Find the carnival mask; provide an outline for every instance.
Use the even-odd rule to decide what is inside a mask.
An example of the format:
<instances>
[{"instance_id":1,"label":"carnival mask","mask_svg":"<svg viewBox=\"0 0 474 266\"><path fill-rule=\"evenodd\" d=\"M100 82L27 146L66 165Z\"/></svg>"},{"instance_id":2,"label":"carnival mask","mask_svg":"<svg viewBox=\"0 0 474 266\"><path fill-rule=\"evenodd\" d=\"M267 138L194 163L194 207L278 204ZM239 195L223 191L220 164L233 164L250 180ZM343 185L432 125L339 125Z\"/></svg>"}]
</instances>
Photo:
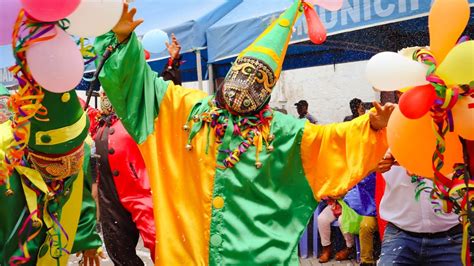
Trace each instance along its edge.
<instances>
[{"instance_id":1,"label":"carnival mask","mask_svg":"<svg viewBox=\"0 0 474 266\"><path fill-rule=\"evenodd\" d=\"M100 109L102 113L102 114L107 115L114 113L114 110L111 103L105 93L101 92L100 95Z\"/></svg>"},{"instance_id":2,"label":"carnival mask","mask_svg":"<svg viewBox=\"0 0 474 266\"><path fill-rule=\"evenodd\" d=\"M8 104L9 96L0 96L0 123L3 123L10 119L12 117L12 113L8 107Z\"/></svg>"},{"instance_id":3,"label":"carnival mask","mask_svg":"<svg viewBox=\"0 0 474 266\"><path fill-rule=\"evenodd\" d=\"M276 80L273 70L264 61L251 57L246 57L244 56L236 60L225 79L222 93L226 106L230 111L241 115L245 115L253 113L259 110L265 105L271 94L276 81Z\"/></svg>"}]
</instances>

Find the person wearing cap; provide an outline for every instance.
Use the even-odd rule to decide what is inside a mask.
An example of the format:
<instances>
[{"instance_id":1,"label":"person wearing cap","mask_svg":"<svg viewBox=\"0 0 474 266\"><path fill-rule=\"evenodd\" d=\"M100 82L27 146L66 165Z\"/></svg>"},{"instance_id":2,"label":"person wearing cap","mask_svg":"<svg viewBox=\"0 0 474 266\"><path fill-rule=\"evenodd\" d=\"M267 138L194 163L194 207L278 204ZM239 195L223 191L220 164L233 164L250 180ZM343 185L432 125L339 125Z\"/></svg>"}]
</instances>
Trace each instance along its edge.
<instances>
[{"instance_id":1,"label":"person wearing cap","mask_svg":"<svg viewBox=\"0 0 474 266\"><path fill-rule=\"evenodd\" d=\"M350 102L349 104L352 115L348 116L347 115L344 119L344 122L350 121L355 118L365 114L366 111L363 104L362 100L361 100L357 98L353 98Z\"/></svg>"},{"instance_id":2,"label":"person wearing cap","mask_svg":"<svg viewBox=\"0 0 474 266\"><path fill-rule=\"evenodd\" d=\"M318 123L317 119L312 116L308 111L308 102L305 100L300 100L299 102L295 103L296 108L297 106L297 111L300 119L308 119L312 124L316 124Z\"/></svg>"},{"instance_id":3,"label":"person wearing cap","mask_svg":"<svg viewBox=\"0 0 474 266\"><path fill-rule=\"evenodd\" d=\"M0 243L0 265L67 265L69 254L78 252L83 254L89 265L100 265L99 258L103 257L101 249L102 242L96 230L96 206L91 194L91 186L89 162L90 145L86 140L89 122L80 105L74 90L59 94L43 90L43 98L41 104L45 111L30 119L30 133L23 163L14 167L13 171L0 186ZM11 121L7 120L0 125L0 156L4 159L13 140L11 129ZM2 96L9 92L0 85Z\"/></svg>"},{"instance_id":4,"label":"person wearing cap","mask_svg":"<svg viewBox=\"0 0 474 266\"><path fill-rule=\"evenodd\" d=\"M214 95L206 95L204 91L183 88L161 78L142 59L143 49L133 30L143 21L133 19L136 10L125 5L121 19L111 32L96 38L95 49L99 55L110 45L121 43L105 64L99 79L124 126L137 143L145 161L151 184L156 228L156 246L155 265L298 265L297 244L321 197L342 196L374 167L387 149L385 128L394 106L376 106L377 111L346 123L321 126L272 110L268 104L272 90L279 77L294 23L303 12L304 2L297 0L252 44L239 55L226 76L223 87Z\"/></svg>"}]
</instances>

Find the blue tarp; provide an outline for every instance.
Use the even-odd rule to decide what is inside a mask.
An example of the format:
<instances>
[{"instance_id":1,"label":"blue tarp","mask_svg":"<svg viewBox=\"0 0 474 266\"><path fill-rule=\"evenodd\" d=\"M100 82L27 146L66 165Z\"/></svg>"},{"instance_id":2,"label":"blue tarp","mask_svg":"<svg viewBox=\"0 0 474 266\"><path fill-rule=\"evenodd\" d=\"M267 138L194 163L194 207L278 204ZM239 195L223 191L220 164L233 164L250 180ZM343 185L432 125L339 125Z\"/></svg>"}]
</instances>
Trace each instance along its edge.
<instances>
[{"instance_id":1,"label":"blue tarp","mask_svg":"<svg viewBox=\"0 0 474 266\"><path fill-rule=\"evenodd\" d=\"M207 29L240 3L243 0L217 0L195 1L190 0L170 1L142 0L137 0L130 5L137 8L136 18L144 18L144 23L137 28L136 33L140 36L153 29L161 29L169 34L174 33L181 44L183 53L191 52L192 50L205 48L207 43L205 34ZM157 54L152 54L152 58L168 57L167 52Z\"/></svg>"},{"instance_id":2,"label":"blue tarp","mask_svg":"<svg viewBox=\"0 0 474 266\"><path fill-rule=\"evenodd\" d=\"M235 56L244 49L282 12L293 3L293 0L244 0L241 4L234 9L207 30L207 35L209 55L209 62L213 63L227 58ZM428 15L431 5L432 0L344 0L342 9L338 11L333 12L317 7L318 13L327 30L329 35L353 31L376 26L420 17ZM295 24L295 31L292 37L292 43L304 41L308 40L307 33L307 25L303 17ZM474 5L474 0L469 0L470 3Z\"/></svg>"}]
</instances>

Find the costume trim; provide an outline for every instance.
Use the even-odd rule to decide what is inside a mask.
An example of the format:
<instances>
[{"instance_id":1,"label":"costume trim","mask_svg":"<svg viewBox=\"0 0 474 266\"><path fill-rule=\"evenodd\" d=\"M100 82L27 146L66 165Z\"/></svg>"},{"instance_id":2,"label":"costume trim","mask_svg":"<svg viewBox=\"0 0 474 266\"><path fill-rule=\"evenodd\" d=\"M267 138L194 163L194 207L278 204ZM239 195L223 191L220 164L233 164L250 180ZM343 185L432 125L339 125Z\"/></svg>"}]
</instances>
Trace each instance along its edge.
<instances>
[{"instance_id":1,"label":"costume trim","mask_svg":"<svg viewBox=\"0 0 474 266\"><path fill-rule=\"evenodd\" d=\"M87 115L84 111L82 115L78 121L71 125L66 127L55 129L47 131L38 131L35 135L35 141L36 145L45 145L50 146L59 144L67 142L73 140L78 137L83 133L83 129L86 127L87 121Z\"/></svg>"}]
</instances>

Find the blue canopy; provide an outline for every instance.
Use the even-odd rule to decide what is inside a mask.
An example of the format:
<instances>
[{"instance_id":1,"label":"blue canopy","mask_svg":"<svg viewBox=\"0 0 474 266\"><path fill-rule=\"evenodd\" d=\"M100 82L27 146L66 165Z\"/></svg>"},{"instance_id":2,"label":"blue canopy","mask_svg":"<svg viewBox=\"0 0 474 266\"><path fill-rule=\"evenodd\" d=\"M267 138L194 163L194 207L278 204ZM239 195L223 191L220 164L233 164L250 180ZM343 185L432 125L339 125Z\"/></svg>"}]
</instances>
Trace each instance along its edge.
<instances>
[{"instance_id":1,"label":"blue canopy","mask_svg":"<svg viewBox=\"0 0 474 266\"><path fill-rule=\"evenodd\" d=\"M137 28L136 33L140 36L153 29L161 29L169 34L174 33L182 46L182 52L185 53L198 49L204 49L206 46L206 30L213 24L219 20L231 10L242 2L242 0L217 0L195 1L164 1L140 0L132 3L131 6L137 8L137 13L135 17L144 19L144 23ZM151 55L152 60L157 58L168 57L166 50L163 53Z\"/></svg>"},{"instance_id":2,"label":"blue canopy","mask_svg":"<svg viewBox=\"0 0 474 266\"><path fill-rule=\"evenodd\" d=\"M288 7L289 7L294 0L244 0L241 4L234 9L207 30L207 35L209 55L209 62L213 63L227 58L235 56L249 45L271 23L272 19L276 17ZM345 0L341 10L335 12L331 12L321 8L316 7L318 13L328 32L328 36L372 27L390 23L408 20L428 15L431 5L432 0L404 0L406 1L394 0L364 1L357 0ZM307 31L307 27L304 17L295 24L295 31L292 37L292 43L302 42L308 40ZM474 0L469 0L470 4L474 4Z\"/></svg>"}]
</instances>

